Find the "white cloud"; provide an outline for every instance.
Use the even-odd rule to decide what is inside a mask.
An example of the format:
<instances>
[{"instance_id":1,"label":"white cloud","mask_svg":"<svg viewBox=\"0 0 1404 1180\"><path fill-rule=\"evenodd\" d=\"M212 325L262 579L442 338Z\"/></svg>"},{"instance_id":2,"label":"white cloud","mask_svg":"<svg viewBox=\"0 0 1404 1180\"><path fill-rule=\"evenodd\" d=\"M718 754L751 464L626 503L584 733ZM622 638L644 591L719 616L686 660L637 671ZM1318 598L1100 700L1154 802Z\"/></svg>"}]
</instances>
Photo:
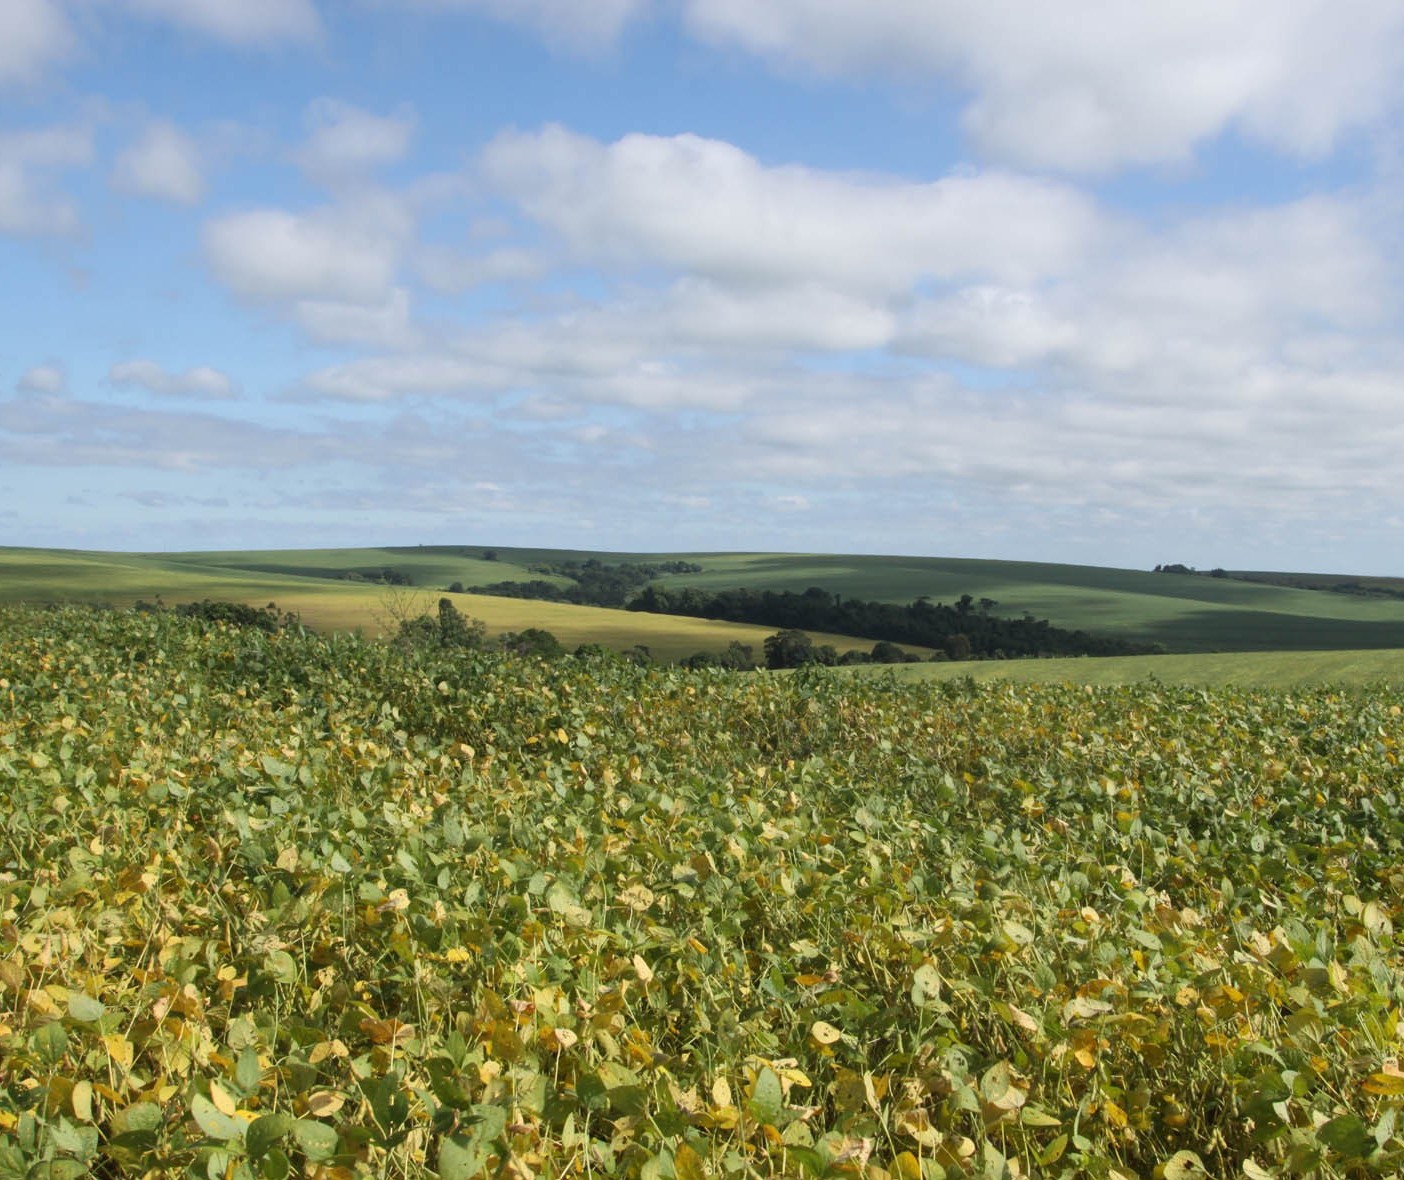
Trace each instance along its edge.
<instances>
[{"instance_id":1,"label":"white cloud","mask_svg":"<svg viewBox=\"0 0 1404 1180\"><path fill-rule=\"evenodd\" d=\"M904 316L898 342L899 349L933 358L956 359L969 363L1003 369L1015 369L1056 359L1080 340L1079 326L1066 320L1035 292L990 285L973 285L944 298L917 301Z\"/></svg>"},{"instance_id":2,"label":"white cloud","mask_svg":"<svg viewBox=\"0 0 1404 1180\"><path fill-rule=\"evenodd\" d=\"M205 185L202 173L200 149L193 139L168 121L156 121L149 125L138 139L117 157L113 173L113 182L120 189L138 195L189 205L197 204L204 197Z\"/></svg>"},{"instance_id":3,"label":"white cloud","mask_svg":"<svg viewBox=\"0 0 1404 1180\"><path fill-rule=\"evenodd\" d=\"M578 52L597 53L617 40L625 26L632 20L645 14L651 7L650 0L499 0L378 0L382 6L398 5L425 9L454 10L480 13L537 31L553 46Z\"/></svg>"},{"instance_id":4,"label":"white cloud","mask_svg":"<svg viewBox=\"0 0 1404 1180\"><path fill-rule=\"evenodd\" d=\"M425 354L405 357L377 357L329 367L310 375L303 381L303 393L313 396L368 403L387 401L398 397L426 395L459 395L506 388L511 379L511 374L461 357Z\"/></svg>"},{"instance_id":5,"label":"white cloud","mask_svg":"<svg viewBox=\"0 0 1404 1180\"><path fill-rule=\"evenodd\" d=\"M396 287L383 304L371 305L324 300L302 300L293 305L293 316L307 336L318 343L399 349L411 348L420 342L421 334L412 323L410 295L404 287Z\"/></svg>"},{"instance_id":6,"label":"white cloud","mask_svg":"<svg viewBox=\"0 0 1404 1180\"><path fill-rule=\"evenodd\" d=\"M41 78L47 67L67 54L72 47L74 38L63 10L52 0L5 0L0 5L0 86L12 84L29 84Z\"/></svg>"},{"instance_id":7,"label":"white cloud","mask_svg":"<svg viewBox=\"0 0 1404 1180\"><path fill-rule=\"evenodd\" d=\"M689 279L678 284L665 300L657 302L656 334L671 347L793 349L832 352L877 349L889 344L896 331L896 318L882 302L859 298L811 282L752 290L732 290L715 283Z\"/></svg>"},{"instance_id":8,"label":"white cloud","mask_svg":"<svg viewBox=\"0 0 1404 1180\"><path fill-rule=\"evenodd\" d=\"M262 46L284 41L303 42L315 39L322 28L313 0L122 0L136 14L167 21L236 46Z\"/></svg>"},{"instance_id":9,"label":"white cloud","mask_svg":"<svg viewBox=\"0 0 1404 1180\"><path fill-rule=\"evenodd\" d=\"M1097 222L1093 203L1068 186L1001 172L957 174L926 184L792 167L767 167L731 144L690 135L670 137L631 135L607 145L554 125L534 134L503 133L486 148L480 165L488 181L531 216L558 233L576 259L679 268L727 282L816 282L890 291L923 280L982 274L1027 281L1068 266L1088 245Z\"/></svg>"},{"instance_id":10,"label":"white cloud","mask_svg":"<svg viewBox=\"0 0 1404 1180\"><path fill-rule=\"evenodd\" d=\"M300 163L314 178L334 182L354 177L403 159L408 152L415 129L415 118L406 112L391 116L376 115L349 104L328 98L319 98L308 106L304 119L309 137L298 157Z\"/></svg>"},{"instance_id":11,"label":"white cloud","mask_svg":"<svg viewBox=\"0 0 1404 1180\"><path fill-rule=\"evenodd\" d=\"M226 374L206 366L195 367L179 373L170 371L147 358L113 364L108 371L108 381L119 388L138 389L158 396L216 400L233 398L236 394L235 384Z\"/></svg>"},{"instance_id":12,"label":"white cloud","mask_svg":"<svg viewBox=\"0 0 1404 1180\"><path fill-rule=\"evenodd\" d=\"M1255 365L1289 362L1305 371L1368 366L1399 307L1398 277L1379 248L1389 224L1363 200L1314 197L1276 207L1194 216L1160 230L1121 228L1116 250L1088 256L1053 283L1020 288L991 283L971 285L940 297L915 300L902 316L897 348L906 353L1001 369L1036 369L1054 387L1096 387L1109 399L1186 404L1247 396L1243 376Z\"/></svg>"},{"instance_id":13,"label":"white cloud","mask_svg":"<svg viewBox=\"0 0 1404 1180\"><path fill-rule=\"evenodd\" d=\"M279 209L261 209L226 216L207 222L202 235L205 255L216 276L234 292L248 299L273 301L305 299L376 305L389 299L401 247L411 228L405 213L393 200L373 200L353 206L335 206L298 214Z\"/></svg>"},{"instance_id":14,"label":"white cloud","mask_svg":"<svg viewBox=\"0 0 1404 1180\"><path fill-rule=\"evenodd\" d=\"M266 471L306 465L327 454L327 437L281 426L271 427L243 419L210 413L141 408L105 402L46 397L0 401L0 458L8 467L27 466L135 468L199 475L218 468Z\"/></svg>"},{"instance_id":15,"label":"white cloud","mask_svg":"<svg viewBox=\"0 0 1404 1180\"><path fill-rule=\"evenodd\" d=\"M830 75L902 77L921 83L939 76L969 94L964 124L984 152L1043 169L1088 170L1185 159L1201 143L1233 127L1290 153L1313 154L1328 150L1348 129L1370 123L1399 101L1404 73L1404 9L1394 0L1187 0L1181 3L1126 4L1111 0L1023 0L973 5L960 0L869 0L861 5L839 0L687 0L687 20L699 37Z\"/></svg>"},{"instance_id":16,"label":"white cloud","mask_svg":"<svg viewBox=\"0 0 1404 1180\"><path fill-rule=\"evenodd\" d=\"M506 247L490 250L480 254L468 254L440 246L424 246L418 252L415 262L419 277L435 291L444 294L456 294L483 283L502 282L519 282L543 277L550 269L549 260L538 252L524 248Z\"/></svg>"},{"instance_id":17,"label":"white cloud","mask_svg":"<svg viewBox=\"0 0 1404 1180\"><path fill-rule=\"evenodd\" d=\"M55 189L50 173L85 166L91 162L93 150L91 133L86 127L57 127L38 130L0 134L0 234L31 236L72 234L81 227L77 204L67 195Z\"/></svg>"},{"instance_id":18,"label":"white cloud","mask_svg":"<svg viewBox=\"0 0 1404 1180\"><path fill-rule=\"evenodd\" d=\"M34 393L55 396L64 396L68 391L68 381L66 372L62 366L54 364L46 364L32 367L22 375L16 385L18 391L24 393Z\"/></svg>"}]
</instances>

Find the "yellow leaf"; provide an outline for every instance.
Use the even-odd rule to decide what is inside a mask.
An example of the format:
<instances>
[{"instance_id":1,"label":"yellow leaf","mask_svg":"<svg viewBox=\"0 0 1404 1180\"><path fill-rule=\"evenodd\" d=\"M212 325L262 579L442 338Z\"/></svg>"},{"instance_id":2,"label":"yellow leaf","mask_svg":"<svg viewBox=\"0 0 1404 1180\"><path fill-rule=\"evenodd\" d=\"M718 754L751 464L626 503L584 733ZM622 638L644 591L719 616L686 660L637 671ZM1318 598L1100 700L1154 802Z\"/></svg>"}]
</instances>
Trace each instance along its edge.
<instances>
[{"instance_id":1,"label":"yellow leaf","mask_svg":"<svg viewBox=\"0 0 1404 1180\"><path fill-rule=\"evenodd\" d=\"M707 1172L704 1162L701 1157L690 1145L682 1143L674 1154L674 1169L678 1180L707 1180Z\"/></svg>"},{"instance_id":2,"label":"yellow leaf","mask_svg":"<svg viewBox=\"0 0 1404 1180\"><path fill-rule=\"evenodd\" d=\"M921 1180L922 1174L920 1163L910 1152L901 1152L893 1159L893 1173L902 1180Z\"/></svg>"},{"instance_id":3,"label":"yellow leaf","mask_svg":"<svg viewBox=\"0 0 1404 1180\"><path fill-rule=\"evenodd\" d=\"M731 1089L726 1079L719 1076L714 1082L711 1091L713 1102L717 1107L726 1107L731 1106L733 1101Z\"/></svg>"},{"instance_id":4,"label":"yellow leaf","mask_svg":"<svg viewBox=\"0 0 1404 1180\"><path fill-rule=\"evenodd\" d=\"M1369 1076L1362 1085L1362 1089L1367 1093L1385 1096L1395 1096L1404 1095L1404 1076L1392 1073L1378 1072Z\"/></svg>"},{"instance_id":5,"label":"yellow leaf","mask_svg":"<svg viewBox=\"0 0 1404 1180\"><path fill-rule=\"evenodd\" d=\"M1018 1027L1028 1032L1036 1034L1041 1031L1041 1027L1036 1019L1026 1012L1011 1004L1007 1005L1011 1021Z\"/></svg>"},{"instance_id":6,"label":"yellow leaf","mask_svg":"<svg viewBox=\"0 0 1404 1180\"><path fill-rule=\"evenodd\" d=\"M775 1063L775 1071L785 1086L787 1095L790 1085L796 1085L802 1088L811 1088L813 1084L810 1078L802 1071L797 1068L785 1066Z\"/></svg>"},{"instance_id":7,"label":"yellow leaf","mask_svg":"<svg viewBox=\"0 0 1404 1180\"><path fill-rule=\"evenodd\" d=\"M74 1084L70 1099L75 1118L84 1123L91 1123L93 1119L92 1103L93 1097L93 1086L88 1080L80 1080Z\"/></svg>"},{"instance_id":8,"label":"yellow leaf","mask_svg":"<svg viewBox=\"0 0 1404 1180\"><path fill-rule=\"evenodd\" d=\"M935 1148L943 1141L944 1135L932 1125L928 1112L923 1107L903 1111L897 1116L895 1125L898 1132L914 1139L923 1146Z\"/></svg>"},{"instance_id":9,"label":"yellow leaf","mask_svg":"<svg viewBox=\"0 0 1404 1180\"><path fill-rule=\"evenodd\" d=\"M311 1092L306 1099L307 1111L314 1117L321 1118L334 1114L342 1108L346 1101L345 1096L329 1089Z\"/></svg>"},{"instance_id":10,"label":"yellow leaf","mask_svg":"<svg viewBox=\"0 0 1404 1180\"><path fill-rule=\"evenodd\" d=\"M285 872L293 872L297 870L299 863L299 857L298 850L293 847L288 847L281 850L276 861L276 867Z\"/></svg>"},{"instance_id":11,"label":"yellow leaf","mask_svg":"<svg viewBox=\"0 0 1404 1180\"><path fill-rule=\"evenodd\" d=\"M329 1057L344 1058L350 1055L346 1045L339 1038L331 1041L320 1042L313 1047L309 1055L309 1063L315 1065L319 1064Z\"/></svg>"},{"instance_id":12,"label":"yellow leaf","mask_svg":"<svg viewBox=\"0 0 1404 1180\"><path fill-rule=\"evenodd\" d=\"M237 1102L231 1094L216 1082L211 1081L210 1086L210 1101L221 1114L232 1117L238 1108Z\"/></svg>"},{"instance_id":13,"label":"yellow leaf","mask_svg":"<svg viewBox=\"0 0 1404 1180\"><path fill-rule=\"evenodd\" d=\"M412 1038L415 1031L413 1025L403 1023L394 1019L375 1020L368 1018L360 1021L359 1027L374 1044L384 1044L401 1043Z\"/></svg>"},{"instance_id":14,"label":"yellow leaf","mask_svg":"<svg viewBox=\"0 0 1404 1180\"><path fill-rule=\"evenodd\" d=\"M102 1042L111 1060L123 1070L129 1070L133 1064L134 1056L133 1046L124 1035L116 1033L102 1035Z\"/></svg>"},{"instance_id":15,"label":"yellow leaf","mask_svg":"<svg viewBox=\"0 0 1404 1180\"><path fill-rule=\"evenodd\" d=\"M650 982L654 979L654 973L647 963L641 955L635 954L632 959L632 963L636 975L640 982L646 984Z\"/></svg>"},{"instance_id":16,"label":"yellow leaf","mask_svg":"<svg viewBox=\"0 0 1404 1180\"><path fill-rule=\"evenodd\" d=\"M833 1025L825 1021L820 1020L813 1023L810 1030L810 1036L818 1045L827 1046L837 1043L842 1037L841 1031Z\"/></svg>"}]
</instances>

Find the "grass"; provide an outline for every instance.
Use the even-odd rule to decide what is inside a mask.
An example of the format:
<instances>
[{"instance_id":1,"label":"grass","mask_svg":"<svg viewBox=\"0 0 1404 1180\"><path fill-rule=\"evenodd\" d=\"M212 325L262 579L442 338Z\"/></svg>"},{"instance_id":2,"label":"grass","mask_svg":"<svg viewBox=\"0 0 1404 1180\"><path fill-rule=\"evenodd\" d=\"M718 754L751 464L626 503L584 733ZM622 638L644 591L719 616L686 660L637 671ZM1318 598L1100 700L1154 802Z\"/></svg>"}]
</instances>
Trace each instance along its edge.
<instances>
[{"instance_id":1,"label":"grass","mask_svg":"<svg viewBox=\"0 0 1404 1180\"><path fill-rule=\"evenodd\" d=\"M168 603L218 597L261 605L271 600L298 613L313 627L377 632L386 613L383 588L339 579L344 572L391 567L409 575L430 601L451 583L473 584L538 578L531 565L595 557L607 562L665 558L695 561L704 571L663 579L675 585L803 590L815 585L846 596L905 603L923 595L950 603L965 594L997 601L997 614L1032 614L1055 625L1137 642L1152 642L1183 653L1404 649L1404 599L1356 596L1262 582L1062 564L917 557L756 553L627 554L578 550L497 548L497 560L487 562L479 545L136 554L20 549L0 550L0 601L106 601L121 605L160 594ZM686 619L664 619L563 605L476 597L460 600L460 609L485 621L492 633L541 625L569 644L598 642L625 648L641 642L666 659L724 646L734 638L757 646L774 628L743 628ZM1326 584L1340 579L1320 575L1274 575L1276 579ZM817 636L843 650L872 643Z\"/></svg>"},{"instance_id":2,"label":"grass","mask_svg":"<svg viewBox=\"0 0 1404 1180\"><path fill-rule=\"evenodd\" d=\"M898 665L890 669L903 681L948 681L969 677L979 682L1007 681L1019 684L1077 684L1103 686L1135 685L1157 680L1166 684L1231 687L1293 688L1307 686L1352 686L1404 685L1404 650L1368 650L1198 653L1146 656L1036 660L956 662ZM878 666L864 666L856 670L865 676L882 673Z\"/></svg>"},{"instance_id":3,"label":"grass","mask_svg":"<svg viewBox=\"0 0 1404 1180\"><path fill-rule=\"evenodd\" d=\"M0 553L0 601L95 603L125 606L159 597L168 605L209 598L262 605L272 601L294 613L315 630L383 634L404 617L433 611L443 591L426 587L394 588L306 575L307 568L346 569L390 564L407 569L405 558L385 550L300 551L295 553L133 555L4 548ZM548 629L569 649L594 642L621 650L644 644L657 659L678 660L700 651L723 651L733 641L751 645L758 656L773 628L511 598L448 594L463 613L484 621L491 636L532 627ZM427 557L421 566L408 566L433 581L464 580L463 566L445 558ZM871 648L872 641L817 633L815 642L832 644L840 651ZM509 562L470 562L505 580L526 568Z\"/></svg>"},{"instance_id":4,"label":"grass","mask_svg":"<svg viewBox=\"0 0 1404 1180\"><path fill-rule=\"evenodd\" d=\"M721 588L733 586L797 590L817 585L843 596L905 603L922 595L950 603L964 594L996 600L996 614L1032 614L1060 626L1133 641L1161 643L1175 651L1302 650L1404 646L1404 601L1367 598L1227 579L1057 564L933 558L755 554L696 556L708 572L669 578L667 582Z\"/></svg>"}]
</instances>

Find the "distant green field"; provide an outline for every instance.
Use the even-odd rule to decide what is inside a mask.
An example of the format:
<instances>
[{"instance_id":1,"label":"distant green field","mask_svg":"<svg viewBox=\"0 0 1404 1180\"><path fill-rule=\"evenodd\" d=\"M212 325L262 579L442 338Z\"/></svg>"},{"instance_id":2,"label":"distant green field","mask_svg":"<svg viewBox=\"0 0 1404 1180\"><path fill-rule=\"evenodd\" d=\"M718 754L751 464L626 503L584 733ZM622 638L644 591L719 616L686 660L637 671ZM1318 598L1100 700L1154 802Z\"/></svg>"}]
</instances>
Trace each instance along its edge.
<instances>
[{"instance_id":1,"label":"distant green field","mask_svg":"<svg viewBox=\"0 0 1404 1180\"><path fill-rule=\"evenodd\" d=\"M159 599L168 605L211 599L262 605L273 601L317 630L383 634L408 614L432 613L446 583L540 577L508 562L452 561L430 556L420 561L383 550L313 551L294 553L135 555L0 548L0 602L131 604ZM595 642L621 650L643 644L656 659L679 660L700 651L722 651L733 641L751 645L758 658L772 628L520 599L473 595L451 595L461 612L484 621L491 636L536 626L550 631L568 648ZM308 569L348 569L387 564L411 571L425 583L404 589L298 573ZM818 634L814 639L842 650L870 648L873 641ZM472 567L481 566L487 573L473 574Z\"/></svg>"},{"instance_id":2,"label":"distant green field","mask_svg":"<svg viewBox=\"0 0 1404 1180\"><path fill-rule=\"evenodd\" d=\"M1140 643L1156 643L1178 653L1404 650L1404 598L1358 596L1299 587L1341 581L1337 576L1280 574L1265 582L1059 564L919 557L717 553L647 554L495 547L496 560L484 560L484 546L426 546L386 548L136 554L0 549L0 601L109 601L120 604L160 595L169 603L209 597L278 605L298 612L315 628L381 630L386 613L386 591L378 585L342 580L340 574L391 568L410 577L429 604L449 583L477 584L542 578L531 565L594 557L606 562L686 559L704 567L702 573L671 576L664 583L712 588L749 587L801 591L813 585L849 597L905 603L921 596L951 603L964 594L996 601L996 614L1044 617L1057 626ZM668 658L723 646L735 636L756 646L770 628L731 629L721 624L475 595L460 602L460 609L485 621L493 632L543 625L568 642L643 643ZM870 646L870 642L817 637L842 648ZM1391 585L1391 579L1361 579Z\"/></svg>"},{"instance_id":3,"label":"distant green field","mask_svg":"<svg viewBox=\"0 0 1404 1180\"><path fill-rule=\"evenodd\" d=\"M1002 680L1023 684L1135 685L1154 680L1167 684L1277 688L1317 686L1365 687L1404 686L1404 650L1371 650L1201 653L1148 656L909 664L886 668L870 665L853 669L857 675L880 675L889 670L903 681L952 680L968 676L981 683Z\"/></svg>"},{"instance_id":4,"label":"distant green field","mask_svg":"<svg viewBox=\"0 0 1404 1180\"><path fill-rule=\"evenodd\" d=\"M669 578L665 582L721 588L737 585L799 591L813 585L851 597L906 603L922 595L950 603L964 594L996 600L996 614L1019 615L1028 612L1055 625L1137 642L1159 643L1174 651L1274 651L1404 647L1404 601L1369 598L1216 578L1056 564L935 558L774 555L697 555L707 573Z\"/></svg>"}]
</instances>

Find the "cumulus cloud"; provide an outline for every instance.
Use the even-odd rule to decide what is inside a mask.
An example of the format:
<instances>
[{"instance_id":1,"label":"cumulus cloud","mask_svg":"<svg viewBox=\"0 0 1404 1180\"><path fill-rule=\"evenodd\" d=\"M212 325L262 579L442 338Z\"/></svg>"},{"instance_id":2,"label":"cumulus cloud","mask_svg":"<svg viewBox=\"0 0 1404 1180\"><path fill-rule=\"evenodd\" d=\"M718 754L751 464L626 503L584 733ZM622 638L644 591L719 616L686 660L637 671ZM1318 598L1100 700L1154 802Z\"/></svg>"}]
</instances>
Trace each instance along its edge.
<instances>
[{"instance_id":1,"label":"cumulus cloud","mask_svg":"<svg viewBox=\"0 0 1404 1180\"><path fill-rule=\"evenodd\" d=\"M320 33L321 23L312 0L125 0L126 7L136 14L166 21L236 46L262 46L285 41L304 42L315 39Z\"/></svg>"},{"instance_id":2,"label":"cumulus cloud","mask_svg":"<svg viewBox=\"0 0 1404 1180\"><path fill-rule=\"evenodd\" d=\"M896 347L906 353L1002 369L1037 369L1054 385L1091 384L1117 400L1161 399L1173 404L1249 396L1244 376L1253 366L1290 360L1301 367L1366 365L1399 307L1398 277L1378 248L1385 228L1366 202L1344 198L1313 197L1275 207L1193 216L1163 229L1121 233L1117 252L1085 259L1054 283L1034 288L975 283L939 297L913 300L901 318Z\"/></svg>"},{"instance_id":3,"label":"cumulus cloud","mask_svg":"<svg viewBox=\"0 0 1404 1180\"><path fill-rule=\"evenodd\" d=\"M54 364L47 364L31 367L22 375L16 385L17 392L61 396L68 392L68 381L66 372L62 366Z\"/></svg>"},{"instance_id":4,"label":"cumulus cloud","mask_svg":"<svg viewBox=\"0 0 1404 1180\"><path fill-rule=\"evenodd\" d=\"M293 317L308 337L319 343L398 349L412 348L421 341L422 334L412 322L410 295L404 287L396 287L382 304L369 305L328 300L299 300L292 306Z\"/></svg>"},{"instance_id":5,"label":"cumulus cloud","mask_svg":"<svg viewBox=\"0 0 1404 1180\"><path fill-rule=\"evenodd\" d=\"M317 179L334 182L355 177L400 160L407 154L415 129L415 118L406 111L395 115L377 115L349 104L328 98L319 98L308 106L304 120L309 137L298 155L299 162L308 173Z\"/></svg>"},{"instance_id":6,"label":"cumulus cloud","mask_svg":"<svg viewBox=\"0 0 1404 1180\"><path fill-rule=\"evenodd\" d=\"M240 296L254 300L269 301L309 299L375 306L389 300L400 253L411 228L406 212L392 200L375 200L352 206L331 206L300 214L270 207L229 215L207 222L202 235L205 257L219 280Z\"/></svg>"},{"instance_id":7,"label":"cumulus cloud","mask_svg":"<svg viewBox=\"0 0 1404 1180\"><path fill-rule=\"evenodd\" d=\"M197 204L205 194L200 149L192 138L168 121L156 121L149 125L137 140L118 156L113 171L113 184L126 192L187 205Z\"/></svg>"},{"instance_id":8,"label":"cumulus cloud","mask_svg":"<svg viewBox=\"0 0 1404 1180\"><path fill-rule=\"evenodd\" d=\"M971 6L958 0L874 0L858 5L829 0L687 0L687 20L696 34L714 43L734 45L778 63L809 68L831 76L942 78L966 93L965 126L983 152L1026 165L1063 170L1091 170L1185 159L1198 145L1232 127L1290 154L1324 153L1349 129L1370 123L1399 101L1404 67L1404 10L1393 0L1237 0L1172 4L1125 4L1080 0L1053 5L1033 0Z\"/></svg>"},{"instance_id":9,"label":"cumulus cloud","mask_svg":"<svg viewBox=\"0 0 1404 1180\"><path fill-rule=\"evenodd\" d=\"M882 290L901 289L923 279L949 279L977 273L1027 281L1065 267L1087 248L1097 223L1093 203L1069 186L1004 172L960 173L927 183L840 174L794 166L769 168L732 144L688 134L671 137L632 134L610 145L553 125L535 133L506 132L487 146L480 165L488 183L562 238L576 259L671 266L727 282L828 282Z\"/></svg>"},{"instance_id":10,"label":"cumulus cloud","mask_svg":"<svg viewBox=\"0 0 1404 1180\"><path fill-rule=\"evenodd\" d=\"M442 246L423 246L418 252L415 262L419 277L437 293L457 294L480 284L495 282L519 282L542 278L550 269L550 260L537 251L518 247L503 247L476 254L470 254Z\"/></svg>"},{"instance_id":11,"label":"cumulus cloud","mask_svg":"<svg viewBox=\"0 0 1404 1180\"><path fill-rule=\"evenodd\" d=\"M63 235L75 233L81 225L76 201L55 187L53 173L82 167L90 163L93 155L92 136L88 128L56 126L44 129L0 134L0 233L21 236Z\"/></svg>"},{"instance_id":12,"label":"cumulus cloud","mask_svg":"<svg viewBox=\"0 0 1404 1180\"><path fill-rule=\"evenodd\" d=\"M108 373L108 381L117 388L134 389L165 397L180 397L198 399L227 399L236 396L236 387L232 379L222 372L206 366L195 367L181 372L171 372L148 358L113 364Z\"/></svg>"},{"instance_id":13,"label":"cumulus cloud","mask_svg":"<svg viewBox=\"0 0 1404 1180\"><path fill-rule=\"evenodd\" d=\"M65 56L72 47L74 40L71 28L63 11L54 0L6 0L0 7L0 86L32 83L40 79L51 64Z\"/></svg>"}]
</instances>

